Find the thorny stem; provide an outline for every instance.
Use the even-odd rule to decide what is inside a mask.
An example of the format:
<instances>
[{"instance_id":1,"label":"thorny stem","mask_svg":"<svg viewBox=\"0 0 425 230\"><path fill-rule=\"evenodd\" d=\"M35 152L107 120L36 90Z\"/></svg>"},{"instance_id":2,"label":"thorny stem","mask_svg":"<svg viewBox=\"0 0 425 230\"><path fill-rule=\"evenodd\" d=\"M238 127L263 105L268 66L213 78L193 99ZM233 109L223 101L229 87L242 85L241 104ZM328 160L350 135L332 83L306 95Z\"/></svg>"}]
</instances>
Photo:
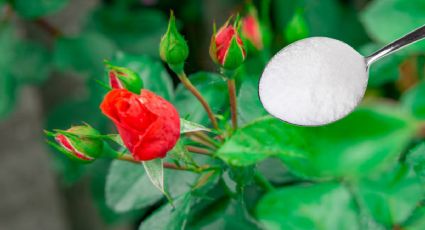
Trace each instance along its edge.
<instances>
[{"instance_id":1,"label":"thorny stem","mask_svg":"<svg viewBox=\"0 0 425 230\"><path fill-rule=\"evenodd\" d=\"M205 110L206 111L209 118L210 119L213 126L216 130L219 130L218 123L211 108L208 103L197 89L190 81L184 71L183 70L181 71L176 71L176 73L178 76L183 85L195 96L202 105Z\"/></svg>"},{"instance_id":2,"label":"thorny stem","mask_svg":"<svg viewBox=\"0 0 425 230\"><path fill-rule=\"evenodd\" d=\"M212 154L210 150L208 149L203 148L195 146L186 146L187 150L190 152L196 153L199 154L207 155L211 156Z\"/></svg>"},{"instance_id":3,"label":"thorny stem","mask_svg":"<svg viewBox=\"0 0 425 230\"><path fill-rule=\"evenodd\" d=\"M164 168L176 170L186 171L190 171L198 173L205 171L212 170L215 168L208 166L210 165L204 165L197 167L199 168L194 168L194 169L183 166L179 166L173 163L165 162L163 164ZM140 164L142 162L136 160L129 154L124 154L117 158L117 159L134 163Z\"/></svg>"},{"instance_id":4,"label":"thorny stem","mask_svg":"<svg viewBox=\"0 0 425 230\"><path fill-rule=\"evenodd\" d=\"M236 130L238 126L237 123L237 108L236 93L235 80L232 78L227 81L228 87L229 96L231 113L231 118L233 130Z\"/></svg>"}]
</instances>

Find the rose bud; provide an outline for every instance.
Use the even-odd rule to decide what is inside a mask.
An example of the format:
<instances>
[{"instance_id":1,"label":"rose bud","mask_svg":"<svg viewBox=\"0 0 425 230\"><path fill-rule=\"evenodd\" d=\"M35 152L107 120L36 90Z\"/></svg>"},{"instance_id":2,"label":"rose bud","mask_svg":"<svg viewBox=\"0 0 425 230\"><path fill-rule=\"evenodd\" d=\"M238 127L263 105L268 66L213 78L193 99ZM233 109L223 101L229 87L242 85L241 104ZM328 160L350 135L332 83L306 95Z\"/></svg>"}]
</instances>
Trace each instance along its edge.
<instances>
[{"instance_id":1,"label":"rose bud","mask_svg":"<svg viewBox=\"0 0 425 230\"><path fill-rule=\"evenodd\" d=\"M309 35L309 30L308 25L303 15L303 10L301 9L297 9L292 18L289 22L284 31L284 36L287 43L289 44L294 42L308 37Z\"/></svg>"},{"instance_id":2,"label":"rose bud","mask_svg":"<svg viewBox=\"0 0 425 230\"><path fill-rule=\"evenodd\" d=\"M100 106L103 113L114 122L125 145L132 154L135 159L141 161L146 161L158 158L162 158L166 156L167 152L173 148L180 136L180 121L178 112L173 105L161 97L143 88L140 95L135 94L123 89L114 89L107 94Z\"/></svg>"},{"instance_id":3,"label":"rose bud","mask_svg":"<svg viewBox=\"0 0 425 230\"><path fill-rule=\"evenodd\" d=\"M187 44L185 40L182 35L178 31L176 26L174 14L172 10L169 21L168 28L166 32L163 36L161 40L159 48L160 54L161 59L165 62L170 65L183 65L189 54L189 49Z\"/></svg>"},{"instance_id":4,"label":"rose bud","mask_svg":"<svg viewBox=\"0 0 425 230\"><path fill-rule=\"evenodd\" d=\"M218 32L214 31L211 41L210 48L210 55L214 62L220 65L223 69L233 70L240 66L246 58L246 53L244 45L238 32L236 24L239 24L237 19L234 25L229 25L229 19L219 30Z\"/></svg>"},{"instance_id":5,"label":"rose bud","mask_svg":"<svg viewBox=\"0 0 425 230\"><path fill-rule=\"evenodd\" d=\"M249 41L247 43L251 45L257 50L261 50L263 47L263 41L261 29L260 24L255 11L250 11L253 13L250 13L242 19L242 35L245 40L245 41Z\"/></svg>"},{"instance_id":6,"label":"rose bud","mask_svg":"<svg viewBox=\"0 0 425 230\"><path fill-rule=\"evenodd\" d=\"M138 94L143 87L143 82L140 76L136 73L126 68L112 65L108 63L106 63L106 67L108 71L109 83L111 87L115 89L119 89L124 88L130 91Z\"/></svg>"},{"instance_id":7,"label":"rose bud","mask_svg":"<svg viewBox=\"0 0 425 230\"><path fill-rule=\"evenodd\" d=\"M54 136L57 144L52 142L48 144L50 144L66 155L70 158L82 162L91 162L101 155L103 151L103 140L94 137L101 134L97 130L93 128L88 125L82 125L80 126L75 126L65 131L58 130L56 133L52 133L48 132L48 135Z\"/></svg>"}]
</instances>

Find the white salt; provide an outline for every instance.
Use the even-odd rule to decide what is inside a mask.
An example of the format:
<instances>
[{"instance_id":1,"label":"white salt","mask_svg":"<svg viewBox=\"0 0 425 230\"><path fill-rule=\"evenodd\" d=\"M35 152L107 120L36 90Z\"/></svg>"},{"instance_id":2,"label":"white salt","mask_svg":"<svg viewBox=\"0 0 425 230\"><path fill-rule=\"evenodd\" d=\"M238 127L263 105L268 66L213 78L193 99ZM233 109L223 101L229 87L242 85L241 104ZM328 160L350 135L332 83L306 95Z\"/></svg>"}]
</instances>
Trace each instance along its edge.
<instances>
[{"instance_id":1,"label":"white salt","mask_svg":"<svg viewBox=\"0 0 425 230\"><path fill-rule=\"evenodd\" d=\"M296 42L285 48L275 55L265 68L259 84L259 93L262 104L271 115L289 123L306 126L315 126L327 124L342 118L351 112L361 100L366 89L368 77L366 62L363 56L346 44L337 40L323 37L313 37Z\"/></svg>"}]
</instances>

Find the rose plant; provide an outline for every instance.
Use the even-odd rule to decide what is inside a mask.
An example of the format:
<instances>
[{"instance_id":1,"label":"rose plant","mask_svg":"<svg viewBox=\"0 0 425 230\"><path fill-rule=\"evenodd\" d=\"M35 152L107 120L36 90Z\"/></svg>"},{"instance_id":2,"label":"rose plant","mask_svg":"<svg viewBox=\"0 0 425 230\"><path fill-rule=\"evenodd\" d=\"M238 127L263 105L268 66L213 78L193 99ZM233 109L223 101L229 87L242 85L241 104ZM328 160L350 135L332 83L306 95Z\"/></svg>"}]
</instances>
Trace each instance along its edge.
<instances>
[{"instance_id":1,"label":"rose plant","mask_svg":"<svg viewBox=\"0 0 425 230\"><path fill-rule=\"evenodd\" d=\"M51 139L47 142L68 157L80 163L93 163L99 160L112 160L104 190L107 205L116 212L143 211L143 220L139 229L366 229L374 227L381 229L420 229L424 222L423 191L425 160L422 128L424 115L417 106L424 106L418 95L423 96L423 82L402 95L402 102L382 102L382 98L372 97L345 119L323 127L300 127L287 124L267 115L258 100L258 79L265 64L274 50L271 44L271 23L248 2L247 10L228 19L218 30L213 24L209 54L217 69L214 73L203 71L187 76L185 66L190 60L189 47L185 38L179 31L174 13L170 14L168 25L158 44L159 48L157 55L165 65L152 57L134 56L120 52L106 62L106 78L98 87L103 89L96 107L108 120L107 126L113 133L102 133L88 124L74 126L66 130L45 131ZM313 34L307 12L294 7L291 17L286 20L285 29L277 32L276 38L289 43ZM168 74L174 74L181 82L174 89Z\"/></svg>"}]
</instances>

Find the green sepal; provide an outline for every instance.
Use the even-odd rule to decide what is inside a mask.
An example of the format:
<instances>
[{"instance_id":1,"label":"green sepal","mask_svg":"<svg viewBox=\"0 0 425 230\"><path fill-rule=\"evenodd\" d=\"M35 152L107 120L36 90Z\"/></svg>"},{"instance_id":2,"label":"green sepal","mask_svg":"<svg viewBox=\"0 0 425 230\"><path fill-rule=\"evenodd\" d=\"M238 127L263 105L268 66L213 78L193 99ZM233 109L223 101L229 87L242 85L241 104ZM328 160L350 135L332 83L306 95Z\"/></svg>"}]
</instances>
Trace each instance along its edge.
<instances>
[{"instance_id":1,"label":"green sepal","mask_svg":"<svg viewBox=\"0 0 425 230\"><path fill-rule=\"evenodd\" d=\"M111 74L115 74L115 75L118 79L124 88L134 93L139 94L140 94L141 90L144 86L142 78L135 72L127 68L123 67L115 66L106 61L105 60L105 64L108 71L108 77L109 79Z\"/></svg>"},{"instance_id":2,"label":"green sepal","mask_svg":"<svg viewBox=\"0 0 425 230\"><path fill-rule=\"evenodd\" d=\"M226 54L224 58L223 68L233 70L237 68L244 62L245 58L245 54L242 46L238 44L236 36L233 36L230 45Z\"/></svg>"},{"instance_id":3,"label":"green sepal","mask_svg":"<svg viewBox=\"0 0 425 230\"><path fill-rule=\"evenodd\" d=\"M161 40L159 48L160 56L162 60L170 65L176 65L183 64L187 58L189 54L189 48L183 36L179 33L177 28L173 11L171 11L167 32L163 36Z\"/></svg>"}]
</instances>

